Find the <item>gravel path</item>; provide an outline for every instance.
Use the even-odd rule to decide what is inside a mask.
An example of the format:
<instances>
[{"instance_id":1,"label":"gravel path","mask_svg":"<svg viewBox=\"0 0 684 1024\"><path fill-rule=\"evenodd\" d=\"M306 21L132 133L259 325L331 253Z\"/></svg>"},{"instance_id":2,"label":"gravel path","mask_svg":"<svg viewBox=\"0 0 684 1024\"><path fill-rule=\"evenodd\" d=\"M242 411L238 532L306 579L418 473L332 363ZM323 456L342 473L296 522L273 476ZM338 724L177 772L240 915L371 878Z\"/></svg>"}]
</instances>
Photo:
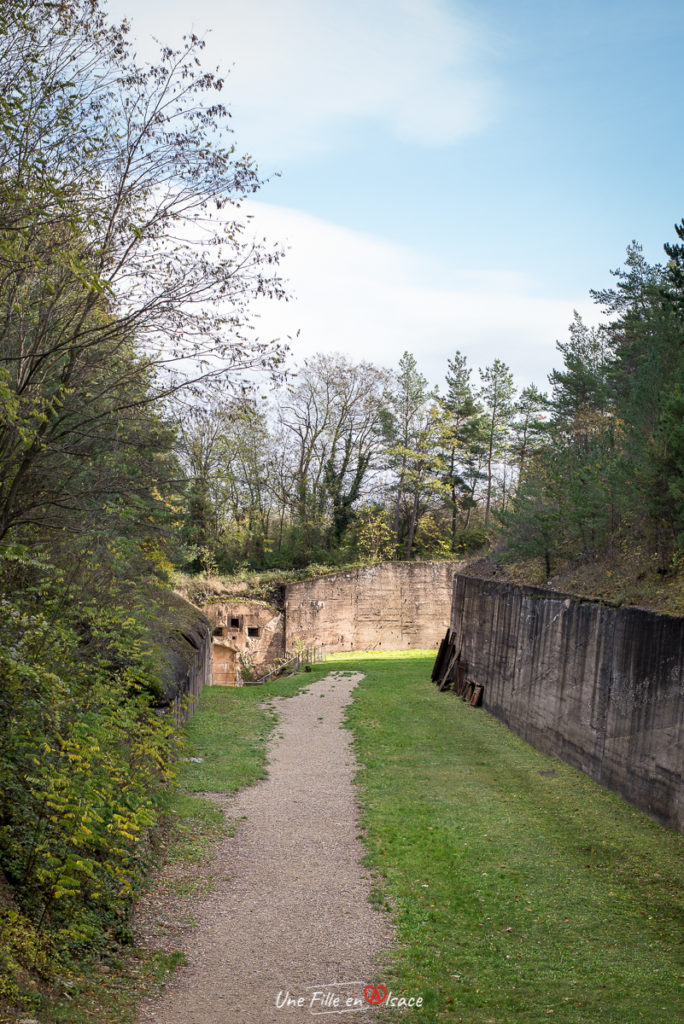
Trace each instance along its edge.
<instances>
[{"instance_id":1,"label":"gravel path","mask_svg":"<svg viewBox=\"0 0 684 1024\"><path fill-rule=\"evenodd\" d=\"M345 705L361 675L333 673L298 696L276 701L280 721L271 748L269 778L224 801L230 819L243 818L234 838L222 840L213 871L217 887L209 895L193 902L192 911L199 924L187 934L185 945L189 966L177 971L160 999L145 1003L139 1021L153 1024L310 1024L314 1017L324 1022L365 1019L374 1012L363 996L364 987L377 976L379 952L391 942L387 915L373 910L368 902L370 876L359 864L364 851L359 839L353 780L355 763L348 730L340 727Z\"/></svg>"}]
</instances>

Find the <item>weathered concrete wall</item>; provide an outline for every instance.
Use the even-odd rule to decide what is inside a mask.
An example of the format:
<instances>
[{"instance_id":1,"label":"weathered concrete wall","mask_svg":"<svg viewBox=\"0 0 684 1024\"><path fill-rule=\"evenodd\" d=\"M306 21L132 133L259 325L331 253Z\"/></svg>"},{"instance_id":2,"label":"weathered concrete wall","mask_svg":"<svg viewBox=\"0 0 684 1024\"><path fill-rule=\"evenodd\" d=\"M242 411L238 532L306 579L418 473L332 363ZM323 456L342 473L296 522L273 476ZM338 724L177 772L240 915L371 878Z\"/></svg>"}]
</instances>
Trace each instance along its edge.
<instances>
[{"instance_id":1,"label":"weathered concrete wall","mask_svg":"<svg viewBox=\"0 0 684 1024\"><path fill-rule=\"evenodd\" d=\"M484 685L484 707L538 749L566 760L666 825L684 831L684 797L681 789L684 772L684 619L659 615L636 608L618 608L562 595L459 575L455 578L451 625L468 666L468 677Z\"/></svg>"},{"instance_id":2,"label":"weathered concrete wall","mask_svg":"<svg viewBox=\"0 0 684 1024\"><path fill-rule=\"evenodd\" d=\"M210 624L198 609L174 594L166 609L168 616L165 632L161 633L162 619L156 623L156 638L164 652L161 674L163 689L159 699L159 706L171 709L177 722L183 722L192 716L203 687L212 683L212 644Z\"/></svg>"},{"instance_id":3,"label":"weathered concrete wall","mask_svg":"<svg viewBox=\"0 0 684 1024\"><path fill-rule=\"evenodd\" d=\"M181 683L181 689L174 703L174 711L177 721L187 721L194 713L204 686L212 686L213 664L213 657L211 637L209 627L198 629L197 647L187 666L186 674Z\"/></svg>"},{"instance_id":4,"label":"weathered concrete wall","mask_svg":"<svg viewBox=\"0 0 684 1024\"><path fill-rule=\"evenodd\" d=\"M459 564L442 562L394 562L375 565L289 585L285 589L285 646L287 651L294 650L297 640L309 645L324 645L327 651L428 649L437 646L449 623L453 578Z\"/></svg>"},{"instance_id":5,"label":"weathered concrete wall","mask_svg":"<svg viewBox=\"0 0 684 1024\"><path fill-rule=\"evenodd\" d=\"M214 684L228 684L239 679L243 671L242 666L246 666L257 676L263 675L285 652L285 633L283 616L280 610L264 602L244 601L209 605L203 609L213 626L216 661Z\"/></svg>"}]
</instances>

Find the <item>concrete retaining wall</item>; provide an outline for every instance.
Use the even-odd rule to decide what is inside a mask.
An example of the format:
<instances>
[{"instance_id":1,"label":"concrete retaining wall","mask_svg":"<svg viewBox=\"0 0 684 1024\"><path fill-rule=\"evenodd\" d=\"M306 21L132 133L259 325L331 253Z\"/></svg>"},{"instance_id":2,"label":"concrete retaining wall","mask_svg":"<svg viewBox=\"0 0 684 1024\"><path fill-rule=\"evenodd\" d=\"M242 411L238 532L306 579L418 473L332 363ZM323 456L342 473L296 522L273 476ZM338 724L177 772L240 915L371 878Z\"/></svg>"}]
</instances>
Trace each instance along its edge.
<instances>
[{"instance_id":1,"label":"concrete retaining wall","mask_svg":"<svg viewBox=\"0 0 684 1024\"><path fill-rule=\"evenodd\" d=\"M292 652L298 641L311 645L323 645L326 651L429 649L437 646L449 623L453 579L459 564L443 562L393 562L375 565L288 585L285 589L285 649Z\"/></svg>"},{"instance_id":2,"label":"concrete retaining wall","mask_svg":"<svg viewBox=\"0 0 684 1024\"><path fill-rule=\"evenodd\" d=\"M208 627L203 626L198 631L197 646L194 652L190 655L185 674L180 681L180 688L173 705L174 715L177 723L186 722L194 713L204 686L211 686L213 673L213 657L211 633Z\"/></svg>"},{"instance_id":3,"label":"concrete retaining wall","mask_svg":"<svg viewBox=\"0 0 684 1024\"><path fill-rule=\"evenodd\" d=\"M167 632L163 635L161 621L155 626L165 659L161 668L163 687L158 706L171 710L178 723L187 721L193 714L204 686L212 684L212 641L210 624L198 609L174 595L169 600L168 609Z\"/></svg>"},{"instance_id":4,"label":"concrete retaining wall","mask_svg":"<svg viewBox=\"0 0 684 1024\"><path fill-rule=\"evenodd\" d=\"M456 633L456 644L468 662L468 677L484 685L484 707L536 748L566 760L666 825L684 831L683 761L684 663L684 619L660 615L636 608L618 608L562 595L459 575L454 582L451 627Z\"/></svg>"}]
</instances>

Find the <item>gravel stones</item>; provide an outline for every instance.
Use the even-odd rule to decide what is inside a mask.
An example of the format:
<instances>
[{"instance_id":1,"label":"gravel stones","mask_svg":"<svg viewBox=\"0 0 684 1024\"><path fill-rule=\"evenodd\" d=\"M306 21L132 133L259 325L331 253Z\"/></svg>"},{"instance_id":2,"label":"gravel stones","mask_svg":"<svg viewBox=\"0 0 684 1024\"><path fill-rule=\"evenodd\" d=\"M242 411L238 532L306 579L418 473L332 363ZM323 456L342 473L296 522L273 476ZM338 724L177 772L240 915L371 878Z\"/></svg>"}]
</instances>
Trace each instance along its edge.
<instances>
[{"instance_id":1,"label":"gravel stones","mask_svg":"<svg viewBox=\"0 0 684 1024\"><path fill-rule=\"evenodd\" d=\"M221 802L231 820L241 819L235 836L222 840L211 868L216 888L206 897L193 901L192 911L199 924L183 937L188 966L177 971L159 1000L146 1001L140 1012L140 1024L298 1024L311 1021L313 1013L333 1022L340 1019L334 1006L361 1005L364 987L377 976L379 952L391 942L388 917L369 906L370 876L360 863L363 854L353 780L356 767L349 731L341 727L344 710L361 675L333 673L294 698L276 700L280 721L272 744L268 779ZM374 1013L364 999L363 1012L350 1015L353 1020ZM312 1006L313 992L320 993Z\"/></svg>"}]
</instances>

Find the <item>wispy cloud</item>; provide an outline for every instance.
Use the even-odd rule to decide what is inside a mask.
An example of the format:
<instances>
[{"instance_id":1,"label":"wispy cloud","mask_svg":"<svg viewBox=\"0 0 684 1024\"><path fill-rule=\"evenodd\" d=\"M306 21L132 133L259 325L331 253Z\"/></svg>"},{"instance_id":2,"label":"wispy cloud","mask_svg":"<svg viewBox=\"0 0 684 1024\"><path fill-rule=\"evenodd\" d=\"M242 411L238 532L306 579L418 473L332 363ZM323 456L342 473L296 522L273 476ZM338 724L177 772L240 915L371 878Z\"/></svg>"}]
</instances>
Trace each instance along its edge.
<instances>
[{"instance_id":1,"label":"wispy cloud","mask_svg":"<svg viewBox=\"0 0 684 1024\"><path fill-rule=\"evenodd\" d=\"M384 366L395 366L404 349L414 352L426 374L436 384L443 379L447 360L457 348L466 353L473 367L488 365L496 356L508 362L521 386L532 381L545 388L547 374L559 362L554 341L565 338L574 307L592 321L596 310L587 298L568 295L552 298L535 295L535 283L524 275L505 270L462 271L430 263L413 250L319 220L309 215L261 203L248 204L256 232L291 246L282 268L289 280L294 299L288 303L259 303L258 332L266 337L300 334L292 349L296 359L319 351L344 351L357 360L368 359Z\"/></svg>"},{"instance_id":2,"label":"wispy cloud","mask_svg":"<svg viewBox=\"0 0 684 1024\"><path fill-rule=\"evenodd\" d=\"M487 69L491 57L486 40L473 24L442 0L244 0L196 0L191 4L165 3L163 19L154 15L154 5L142 5L131 12L124 0L109 0L113 15L131 14L134 31L143 48L151 33L167 39L193 29L200 34L211 28L207 53L211 60L233 67L230 79L230 101L239 129L241 148L246 143L261 161L335 149L339 134L358 121L386 126L399 139L427 145L447 145L489 124L497 104L497 86Z\"/></svg>"}]
</instances>

